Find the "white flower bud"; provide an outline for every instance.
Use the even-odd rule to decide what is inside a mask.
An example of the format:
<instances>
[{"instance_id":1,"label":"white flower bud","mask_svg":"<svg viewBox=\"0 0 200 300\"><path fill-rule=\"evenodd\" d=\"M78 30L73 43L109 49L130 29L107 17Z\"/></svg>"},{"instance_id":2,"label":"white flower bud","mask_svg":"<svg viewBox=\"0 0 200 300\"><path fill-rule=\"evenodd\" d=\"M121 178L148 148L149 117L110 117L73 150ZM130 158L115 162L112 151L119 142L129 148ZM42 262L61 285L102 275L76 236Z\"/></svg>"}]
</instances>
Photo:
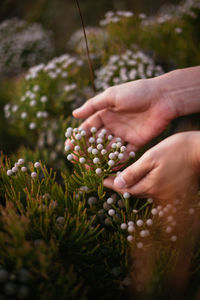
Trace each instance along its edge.
<instances>
[{"instance_id":1,"label":"white flower bud","mask_svg":"<svg viewBox=\"0 0 200 300\"><path fill-rule=\"evenodd\" d=\"M114 203L114 199L110 197L110 198L107 199L107 203L109 204L113 204Z\"/></svg>"},{"instance_id":2,"label":"white flower bud","mask_svg":"<svg viewBox=\"0 0 200 300\"><path fill-rule=\"evenodd\" d=\"M95 138L94 137L90 137L89 139L89 143L94 143L95 142Z\"/></svg>"},{"instance_id":3,"label":"white flower bud","mask_svg":"<svg viewBox=\"0 0 200 300\"><path fill-rule=\"evenodd\" d=\"M93 205L93 204L97 203L97 199L94 197L89 197L88 199L88 203L89 205Z\"/></svg>"},{"instance_id":4,"label":"white flower bud","mask_svg":"<svg viewBox=\"0 0 200 300\"><path fill-rule=\"evenodd\" d=\"M109 209L108 213L110 216L114 216L115 214L115 210L113 209Z\"/></svg>"},{"instance_id":5,"label":"white flower bud","mask_svg":"<svg viewBox=\"0 0 200 300\"><path fill-rule=\"evenodd\" d=\"M151 204L152 202L153 204L153 199L151 198L149 198L148 197L147 202Z\"/></svg>"},{"instance_id":6,"label":"white flower bud","mask_svg":"<svg viewBox=\"0 0 200 300\"><path fill-rule=\"evenodd\" d=\"M129 151L129 157L131 157L131 158L135 157L135 152L131 151L130 153Z\"/></svg>"},{"instance_id":7,"label":"white flower bud","mask_svg":"<svg viewBox=\"0 0 200 300\"><path fill-rule=\"evenodd\" d=\"M128 224L128 226L134 226L134 222L133 221L129 221Z\"/></svg>"},{"instance_id":8,"label":"white flower bud","mask_svg":"<svg viewBox=\"0 0 200 300\"><path fill-rule=\"evenodd\" d=\"M97 129L96 127L92 127L90 131L92 132L90 133L96 133Z\"/></svg>"},{"instance_id":9,"label":"white flower bud","mask_svg":"<svg viewBox=\"0 0 200 300\"><path fill-rule=\"evenodd\" d=\"M21 119L25 119L27 116L27 112L22 112L21 115Z\"/></svg>"},{"instance_id":10,"label":"white flower bud","mask_svg":"<svg viewBox=\"0 0 200 300\"><path fill-rule=\"evenodd\" d=\"M146 237L148 235L146 231L147 230L142 230L140 233L141 238L142 237Z\"/></svg>"},{"instance_id":11,"label":"white flower bud","mask_svg":"<svg viewBox=\"0 0 200 300\"><path fill-rule=\"evenodd\" d=\"M124 158L124 156L121 152L118 156L119 161L120 160Z\"/></svg>"},{"instance_id":12,"label":"white flower bud","mask_svg":"<svg viewBox=\"0 0 200 300\"><path fill-rule=\"evenodd\" d=\"M95 164L99 163L99 158L95 157L93 160L94 165Z\"/></svg>"},{"instance_id":13,"label":"white flower bud","mask_svg":"<svg viewBox=\"0 0 200 300\"><path fill-rule=\"evenodd\" d=\"M98 144L97 147L98 150L102 150L103 149L103 145L102 144Z\"/></svg>"},{"instance_id":14,"label":"white flower bud","mask_svg":"<svg viewBox=\"0 0 200 300\"><path fill-rule=\"evenodd\" d=\"M29 129L34 130L36 127L36 123L32 122L29 124Z\"/></svg>"},{"instance_id":15,"label":"white flower bud","mask_svg":"<svg viewBox=\"0 0 200 300\"><path fill-rule=\"evenodd\" d=\"M20 158L19 160L18 158L18 164L20 165L24 164L24 159Z\"/></svg>"},{"instance_id":16,"label":"white flower bud","mask_svg":"<svg viewBox=\"0 0 200 300\"><path fill-rule=\"evenodd\" d=\"M7 175L10 176L13 174L12 170L8 169L10 170L7 170Z\"/></svg>"},{"instance_id":17,"label":"white flower bud","mask_svg":"<svg viewBox=\"0 0 200 300\"><path fill-rule=\"evenodd\" d=\"M137 219L136 225L139 227L143 226L144 223L143 220L139 219L138 221Z\"/></svg>"},{"instance_id":18,"label":"white flower bud","mask_svg":"<svg viewBox=\"0 0 200 300\"><path fill-rule=\"evenodd\" d=\"M121 148L122 144L121 142L117 142L117 144L116 142L117 148Z\"/></svg>"},{"instance_id":19,"label":"white flower bud","mask_svg":"<svg viewBox=\"0 0 200 300\"><path fill-rule=\"evenodd\" d=\"M132 242L134 238L133 237L132 235L128 235L127 238L128 242Z\"/></svg>"},{"instance_id":20,"label":"white flower bud","mask_svg":"<svg viewBox=\"0 0 200 300\"><path fill-rule=\"evenodd\" d=\"M80 140L82 136L81 137L81 133L80 135L79 133L75 135L75 138L78 140Z\"/></svg>"},{"instance_id":21,"label":"white flower bud","mask_svg":"<svg viewBox=\"0 0 200 300\"><path fill-rule=\"evenodd\" d=\"M86 131L84 130L81 131L81 136L86 136Z\"/></svg>"},{"instance_id":22,"label":"white flower bud","mask_svg":"<svg viewBox=\"0 0 200 300\"><path fill-rule=\"evenodd\" d=\"M126 147L125 146L121 146L120 150L121 152L125 152L126 151Z\"/></svg>"},{"instance_id":23,"label":"white flower bud","mask_svg":"<svg viewBox=\"0 0 200 300\"><path fill-rule=\"evenodd\" d=\"M113 136L112 135L108 135L108 139L109 141L113 139Z\"/></svg>"},{"instance_id":24,"label":"white flower bud","mask_svg":"<svg viewBox=\"0 0 200 300\"><path fill-rule=\"evenodd\" d=\"M96 172L97 175L101 174L102 172L101 168L97 168L95 172Z\"/></svg>"},{"instance_id":25,"label":"white flower bud","mask_svg":"<svg viewBox=\"0 0 200 300\"><path fill-rule=\"evenodd\" d=\"M36 178L37 177L37 173L36 172L32 172L31 175L32 178Z\"/></svg>"},{"instance_id":26,"label":"white flower bud","mask_svg":"<svg viewBox=\"0 0 200 300\"><path fill-rule=\"evenodd\" d=\"M116 142L122 142L122 139L119 137L117 137L116 140Z\"/></svg>"},{"instance_id":27,"label":"white flower bud","mask_svg":"<svg viewBox=\"0 0 200 300\"><path fill-rule=\"evenodd\" d=\"M78 128L74 128L73 131L74 133L78 133L79 129L78 131Z\"/></svg>"},{"instance_id":28,"label":"white flower bud","mask_svg":"<svg viewBox=\"0 0 200 300\"><path fill-rule=\"evenodd\" d=\"M174 234L171 238L172 243L173 242L176 242L177 240L177 236L175 235Z\"/></svg>"},{"instance_id":29,"label":"white flower bud","mask_svg":"<svg viewBox=\"0 0 200 300\"><path fill-rule=\"evenodd\" d=\"M92 149L92 153L93 155L97 155L99 151L96 149Z\"/></svg>"},{"instance_id":30,"label":"white flower bud","mask_svg":"<svg viewBox=\"0 0 200 300\"><path fill-rule=\"evenodd\" d=\"M67 152L71 150L71 146L69 145L65 145L65 148L64 148L66 152Z\"/></svg>"},{"instance_id":31,"label":"white flower bud","mask_svg":"<svg viewBox=\"0 0 200 300\"><path fill-rule=\"evenodd\" d=\"M105 135L107 132L107 130L106 129L102 129L101 132L101 134Z\"/></svg>"},{"instance_id":32,"label":"white flower bud","mask_svg":"<svg viewBox=\"0 0 200 300\"><path fill-rule=\"evenodd\" d=\"M147 219L146 223L148 226L152 226L153 224L153 220L151 219Z\"/></svg>"},{"instance_id":33,"label":"white flower bud","mask_svg":"<svg viewBox=\"0 0 200 300\"><path fill-rule=\"evenodd\" d=\"M106 149L102 149L101 152L102 155L104 155L108 152L107 151Z\"/></svg>"},{"instance_id":34,"label":"white flower bud","mask_svg":"<svg viewBox=\"0 0 200 300\"><path fill-rule=\"evenodd\" d=\"M40 166L40 162L35 162L34 165L35 168L39 168Z\"/></svg>"},{"instance_id":35,"label":"white flower bud","mask_svg":"<svg viewBox=\"0 0 200 300\"><path fill-rule=\"evenodd\" d=\"M46 103L48 100L47 96L42 96L40 99L40 100L42 103Z\"/></svg>"},{"instance_id":36,"label":"white flower bud","mask_svg":"<svg viewBox=\"0 0 200 300\"><path fill-rule=\"evenodd\" d=\"M130 198L130 194L127 192L126 191L123 195L124 198L126 199Z\"/></svg>"},{"instance_id":37,"label":"white flower bud","mask_svg":"<svg viewBox=\"0 0 200 300\"><path fill-rule=\"evenodd\" d=\"M102 138L98 138L97 141L98 144L102 144L103 143L103 139Z\"/></svg>"},{"instance_id":38,"label":"white flower bud","mask_svg":"<svg viewBox=\"0 0 200 300\"><path fill-rule=\"evenodd\" d=\"M116 143L112 143L111 147L114 149L118 146L117 145Z\"/></svg>"},{"instance_id":39,"label":"white flower bud","mask_svg":"<svg viewBox=\"0 0 200 300\"><path fill-rule=\"evenodd\" d=\"M80 150L80 146L78 145L77 144L74 148L75 151L79 151Z\"/></svg>"},{"instance_id":40,"label":"white flower bud","mask_svg":"<svg viewBox=\"0 0 200 300\"><path fill-rule=\"evenodd\" d=\"M114 160L110 160L109 159L108 164L110 167L114 166L115 163Z\"/></svg>"},{"instance_id":41,"label":"white flower bud","mask_svg":"<svg viewBox=\"0 0 200 300\"><path fill-rule=\"evenodd\" d=\"M171 233L172 231L172 227L168 226L166 229L166 231L167 233Z\"/></svg>"},{"instance_id":42,"label":"white flower bud","mask_svg":"<svg viewBox=\"0 0 200 300\"><path fill-rule=\"evenodd\" d=\"M109 157L111 160L115 159L115 154L114 153L110 153L109 156Z\"/></svg>"},{"instance_id":43,"label":"white flower bud","mask_svg":"<svg viewBox=\"0 0 200 300\"><path fill-rule=\"evenodd\" d=\"M153 208L151 211L152 215L156 215L158 212L156 208Z\"/></svg>"},{"instance_id":44,"label":"white flower bud","mask_svg":"<svg viewBox=\"0 0 200 300\"><path fill-rule=\"evenodd\" d=\"M89 152L87 153L92 153L93 148L92 147L88 147L87 151Z\"/></svg>"},{"instance_id":45,"label":"white flower bud","mask_svg":"<svg viewBox=\"0 0 200 300\"><path fill-rule=\"evenodd\" d=\"M27 170L27 169L24 165L21 169L22 172L26 172Z\"/></svg>"},{"instance_id":46,"label":"white flower bud","mask_svg":"<svg viewBox=\"0 0 200 300\"><path fill-rule=\"evenodd\" d=\"M70 131L66 131L65 134L66 139L67 138L71 137L71 132Z\"/></svg>"},{"instance_id":47,"label":"white flower bud","mask_svg":"<svg viewBox=\"0 0 200 300\"><path fill-rule=\"evenodd\" d=\"M135 227L133 226L128 226L128 231L129 233L133 233L135 231Z\"/></svg>"},{"instance_id":48,"label":"white flower bud","mask_svg":"<svg viewBox=\"0 0 200 300\"><path fill-rule=\"evenodd\" d=\"M84 157L81 157L79 160L80 163L85 163L85 161L86 161Z\"/></svg>"},{"instance_id":49,"label":"white flower bud","mask_svg":"<svg viewBox=\"0 0 200 300\"><path fill-rule=\"evenodd\" d=\"M122 223L120 226L122 230L126 230L127 228L127 224L126 223Z\"/></svg>"},{"instance_id":50,"label":"white flower bud","mask_svg":"<svg viewBox=\"0 0 200 300\"><path fill-rule=\"evenodd\" d=\"M67 155L67 158L69 161L73 159L73 155L72 154L68 154L70 155Z\"/></svg>"},{"instance_id":51,"label":"white flower bud","mask_svg":"<svg viewBox=\"0 0 200 300\"><path fill-rule=\"evenodd\" d=\"M18 169L17 167L13 167L12 170L13 173L15 173L19 170Z\"/></svg>"}]
</instances>

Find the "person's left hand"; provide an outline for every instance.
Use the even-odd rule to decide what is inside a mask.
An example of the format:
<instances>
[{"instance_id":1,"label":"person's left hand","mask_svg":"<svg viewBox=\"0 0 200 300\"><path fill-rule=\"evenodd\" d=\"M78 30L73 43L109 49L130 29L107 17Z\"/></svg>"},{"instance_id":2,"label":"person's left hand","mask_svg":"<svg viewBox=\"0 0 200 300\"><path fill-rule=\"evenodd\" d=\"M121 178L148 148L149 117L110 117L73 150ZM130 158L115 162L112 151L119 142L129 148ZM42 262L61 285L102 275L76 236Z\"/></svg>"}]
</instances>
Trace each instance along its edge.
<instances>
[{"instance_id":1,"label":"person's left hand","mask_svg":"<svg viewBox=\"0 0 200 300\"><path fill-rule=\"evenodd\" d=\"M160 200L170 200L190 196L198 191L199 186L200 164L200 132L196 131L192 131L190 132L178 133L167 138L143 154L143 156L130 166L120 173L117 177L104 179L104 185L109 188L117 191L121 193L125 192L142 197L149 197Z\"/></svg>"}]
</instances>

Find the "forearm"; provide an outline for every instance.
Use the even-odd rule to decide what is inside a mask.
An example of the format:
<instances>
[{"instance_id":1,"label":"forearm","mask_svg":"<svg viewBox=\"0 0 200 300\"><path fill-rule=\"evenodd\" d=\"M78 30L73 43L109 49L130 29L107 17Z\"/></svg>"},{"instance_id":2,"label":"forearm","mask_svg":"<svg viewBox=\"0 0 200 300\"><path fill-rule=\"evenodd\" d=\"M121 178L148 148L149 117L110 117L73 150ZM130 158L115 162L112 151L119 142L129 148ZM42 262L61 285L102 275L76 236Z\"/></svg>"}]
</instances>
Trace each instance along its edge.
<instances>
[{"instance_id":1,"label":"forearm","mask_svg":"<svg viewBox=\"0 0 200 300\"><path fill-rule=\"evenodd\" d=\"M198 67L194 67L183 69L179 69L165 74L156 78L155 78L157 85L159 88L163 97L163 101L168 101L168 105L173 108L173 118L186 115L200 112L200 66L196 66Z\"/></svg>"}]
</instances>

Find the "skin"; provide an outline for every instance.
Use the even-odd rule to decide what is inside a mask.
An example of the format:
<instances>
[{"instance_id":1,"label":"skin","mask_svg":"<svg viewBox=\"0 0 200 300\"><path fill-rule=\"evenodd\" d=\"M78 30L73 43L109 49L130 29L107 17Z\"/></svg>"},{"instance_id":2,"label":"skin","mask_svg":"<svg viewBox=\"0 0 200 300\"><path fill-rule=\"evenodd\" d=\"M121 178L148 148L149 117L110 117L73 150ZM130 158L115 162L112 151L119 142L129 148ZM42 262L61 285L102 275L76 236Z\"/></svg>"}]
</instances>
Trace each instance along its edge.
<instances>
[{"instance_id":1,"label":"skin","mask_svg":"<svg viewBox=\"0 0 200 300\"><path fill-rule=\"evenodd\" d=\"M174 118L185 115L200 112L200 67L194 67L185 69L173 71L152 79L144 79L135 81L112 87L88 101L81 107L73 112L74 117L82 119L87 119L80 125L88 131L94 125L98 130L105 128L129 143L129 147L136 151L147 143L153 138L159 135ZM112 177L105 180L105 186L121 192L125 190L135 195L163 199L173 197L180 197L187 194L190 185L195 191L197 188L197 183L199 178L200 160L199 132L189 132L175 135L163 141L145 153L141 158L128 168L123 171L114 181ZM198 148L194 152L194 147Z\"/></svg>"}]
</instances>

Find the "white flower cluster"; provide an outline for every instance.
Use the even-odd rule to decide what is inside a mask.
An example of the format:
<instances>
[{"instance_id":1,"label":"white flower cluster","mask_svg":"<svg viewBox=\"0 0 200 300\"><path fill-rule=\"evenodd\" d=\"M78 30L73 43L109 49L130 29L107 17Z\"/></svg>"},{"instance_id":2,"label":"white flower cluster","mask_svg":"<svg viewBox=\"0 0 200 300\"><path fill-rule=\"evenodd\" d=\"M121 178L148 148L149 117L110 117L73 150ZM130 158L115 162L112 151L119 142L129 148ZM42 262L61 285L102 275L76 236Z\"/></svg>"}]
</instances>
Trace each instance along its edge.
<instances>
[{"instance_id":1,"label":"white flower cluster","mask_svg":"<svg viewBox=\"0 0 200 300\"><path fill-rule=\"evenodd\" d=\"M54 49L51 38L51 33L44 30L40 24L35 23L28 25L25 21L14 18L3 21L0 25L0 73L5 74L13 73L17 73L24 69L42 61L53 53Z\"/></svg>"},{"instance_id":2,"label":"white flower cluster","mask_svg":"<svg viewBox=\"0 0 200 300\"><path fill-rule=\"evenodd\" d=\"M70 101L74 99L77 85L73 80L76 81L76 74L82 65L83 64L82 60L68 54L67 54L54 58L46 64L41 64L31 68L26 76L26 89L20 100L17 104L6 104L4 108L5 117L7 118L24 120L30 130L35 130L38 126L43 124L45 128L46 120L49 116L49 110L51 110L53 106L63 111L64 101ZM54 89L52 92L52 83L54 80ZM62 100L59 102L58 94Z\"/></svg>"},{"instance_id":3,"label":"white flower cluster","mask_svg":"<svg viewBox=\"0 0 200 300\"><path fill-rule=\"evenodd\" d=\"M110 134L107 134L107 130L103 129L96 135L97 130L96 127L92 127L91 130L92 136L86 138L86 131L82 129L68 127L64 136L68 139L70 139L70 144L68 143L65 147L65 151L68 152L67 159L70 161L76 161L75 158L83 165L89 165L94 171L97 175L107 175L112 172L112 168L120 165L122 161L125 161L125 157L129 159L135 156L135 153L132 151L127 154L126 151L127 151L126 147L122 143L122 139L119 137L114 137ZM89 147L85 148L86 143L89 143ZM110 146L108 149L108 144Z\"/></svg>"},{"instance_id":4,"label":"white flower cluster","mask_svg":"<svg viewBox=\"0 0 200 300\"><path fill-rule=\"evenodd\" d=\"M123 19L125 18L128 19L132 18L134 15L134 13L129 11L115 11L117 12L111 11L107 11L105 15L105 19L101 20L100 23L101 26L105 26L111 23L118 23Z\"/></svg>"},{"instance_id":5,"label":"white flower cluster","mask_svg":"<svg viewBox=\"0 0 200 300\"><path fill-rule=\"evenodd\" d=\"M141 51L137 51L133 52L132 50L127 50L126 52L120 55L111 55L106 66L102 67L96 71L95 87L99 90L104 90L111 86L138 79L155 77L161 75L163 72L162 67L158 65L155 65L154 61L151 58Z\"/></svg>"},{"instance_id":6,"label":"white flower cluster","mask_svg":"<svg viewBox=\"0 0 200 300\"><path fill-rule=\"evenodd\" d=\"M179 9L182 14L191 16L193 18L197 18L198 16L197 11L199 11L200 9L200 0L187 0L183 2L179 5Z\"/></svg>"},{"instance_id":7,"label":"white flower cluster","mask_svg":"<svg viewBox=\"0 0 200 300\"><path fill-rule=\"evenodd\" d=\"M21 172L23 173L28 171L26 170L28 170L26 166L24 166L24 159L22 158L20 158L14 165L12 168L7 170L7 175L10 176L11 176L15 174L20 174ZM38 177L38 173L34 171L32 171L30 175L32 179L34 179ZM35 161L34 166L37 169L41 167L40 162L36 162Z\"/></svg>"},{"instance_id":8,"label":"white flower cluster","mask_svg":"<svg viewBox=\"0 0 200 300\"><path fill-rule=\"evenodd\" d=\"M78 58L69 54L64 54L49 61L46 65L42 64L35 66L31 68L26 76L27 81L28 80L35 79L40 75L45 73L48 77L52 79L61 78L66 78L70 75L69 73L74 66L79 67L83 65L83 61L80 59L76 59Z\"/></svg>"}]
</instances>

